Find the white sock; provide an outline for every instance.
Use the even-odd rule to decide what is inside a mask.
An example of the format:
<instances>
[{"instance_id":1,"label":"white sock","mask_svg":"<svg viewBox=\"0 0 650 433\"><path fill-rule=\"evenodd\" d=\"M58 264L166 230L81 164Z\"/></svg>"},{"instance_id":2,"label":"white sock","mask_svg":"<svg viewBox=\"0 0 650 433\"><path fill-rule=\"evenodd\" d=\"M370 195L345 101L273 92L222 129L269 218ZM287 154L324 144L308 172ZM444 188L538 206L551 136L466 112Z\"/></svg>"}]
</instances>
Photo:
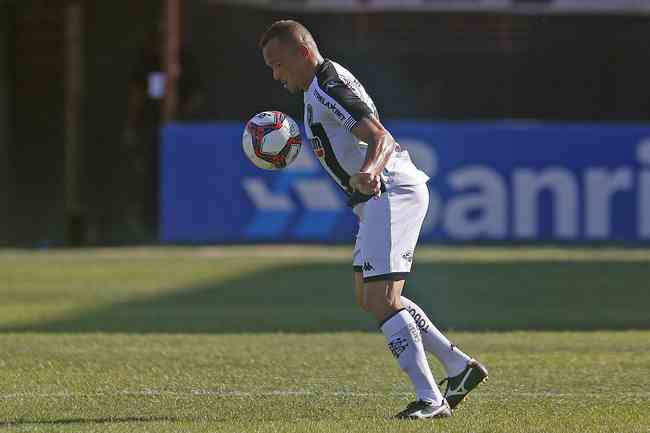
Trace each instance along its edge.
<instances>
[{"instance_id":1,"label":"white sock","mask_svg":"<svg viewBox=\"0 0 650 433\"><path fill-rule=\"evenodd\" d=\"M453 344L438 330L420 307L412 301L402 295L401 300L402 304L412 316L420 331L423 345L425 350L435 355L436 357L443 365L448 377L456 376L462 372L471 358L460 350Z\"/></svg>"},{"instance_id":2,"label":"white sock","mask_svg":"<svg viewBox=\"0 0 650 433\"><path fill-rule=\"evenodd\" d=\"M381 329L388 341L388 346L394 356L398 361L401 369L408 374L416 390L416 396L418 400L426 400L438 405L442 404L443 398L436 384L428 364L418 328L410 314L405 310L401 310L388 319L381 325Z\"/></svg>"}]
</instances>

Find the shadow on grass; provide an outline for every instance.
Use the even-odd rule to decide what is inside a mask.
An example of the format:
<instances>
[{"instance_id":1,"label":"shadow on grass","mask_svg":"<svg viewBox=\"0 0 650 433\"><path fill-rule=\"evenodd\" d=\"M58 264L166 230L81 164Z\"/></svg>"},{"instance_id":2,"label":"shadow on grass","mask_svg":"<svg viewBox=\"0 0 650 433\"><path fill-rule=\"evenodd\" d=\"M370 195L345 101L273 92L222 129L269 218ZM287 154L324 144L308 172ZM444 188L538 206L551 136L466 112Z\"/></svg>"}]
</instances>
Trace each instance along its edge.
<instances>
[{"instance_id":1,"label":"shadow on grass","mask_svg":"<svg viewBox=\"0 0 650 433\"><path fill-rule=\"evenodd\" d=\"M579 263L520 262L483 264L467 263L421 264L413 271L405 293L421 305L440 328L463 330L582 330L605 329L650 329L650 272L646 263L583 262ZM73 317L21 326L4 326L0 331L12 332L207 333L269 332L298 332L377 331L376 323L368 314L359 310L354 301L351 270L344 264L316 263L277 267L250 273L235 280L221 281L194 287L182 287L168 295L119 303L85 312Z\"/></svg>"},{"instance_id":2,"label":"shadow on grass","mask_svg":"<svg viewBox=\"0 0 650 433\"><path fill-rule=\"evenodd\" d=\"M55 426L81 424L104 424L127 423L169 422L191 421L190 420L173 417L108 417L104 418L69 418L50 420L32 420L28 419L12 421L0 421L0 428L5 428L30 425Z\"/></svg>"}]
</instances>

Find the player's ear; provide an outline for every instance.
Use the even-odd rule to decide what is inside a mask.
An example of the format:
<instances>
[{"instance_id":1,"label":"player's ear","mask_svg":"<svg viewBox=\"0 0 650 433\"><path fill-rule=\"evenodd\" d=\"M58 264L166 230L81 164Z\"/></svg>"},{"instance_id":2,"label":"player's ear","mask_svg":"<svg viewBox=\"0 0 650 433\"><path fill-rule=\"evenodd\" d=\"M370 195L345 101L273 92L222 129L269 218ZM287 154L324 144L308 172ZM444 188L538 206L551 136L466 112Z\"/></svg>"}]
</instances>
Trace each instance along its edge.
<instances>
[{"instance_id":1,"label":"player's ear","mask_svg":"<svg viewBox=\"0 0 650 433\"><path fill-rule=\"evenodd\" d=\"M307 46L302 44L298 46L298 52L300 56L306 59L310 57L311 53Z\"/></svg>"}]
</instances>

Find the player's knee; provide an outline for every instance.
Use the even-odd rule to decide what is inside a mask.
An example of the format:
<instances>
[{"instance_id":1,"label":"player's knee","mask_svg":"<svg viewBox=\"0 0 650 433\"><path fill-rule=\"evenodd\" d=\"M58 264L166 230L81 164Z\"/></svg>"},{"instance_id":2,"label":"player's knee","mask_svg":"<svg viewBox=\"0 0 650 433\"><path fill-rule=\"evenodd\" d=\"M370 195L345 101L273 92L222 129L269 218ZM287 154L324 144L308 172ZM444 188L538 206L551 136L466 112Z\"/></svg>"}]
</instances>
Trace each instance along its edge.
<instances>
[{"instance_id":1,"label":"player's knee","mask_svg":"<svg viewBox=\"0 0 650 433\"><path fill-rule=\"evenodd\" d=\"M373 315L381 324L386 318L391 316L394 312L399 310L399 308L396 308L395 304L385 297L378 296L376 297L369 298L366 304L367 308L366 311Z\"/></svg>"},{"instance_id":2,"label":"player's knee","mask_svg":"<svg viewBox=\"0 0 650 433\"><path fill-rule=\"evenodd\" d=\"M368 295L365 304L365 308L375 310L379 309L383 310L390 309L399 309L397 300L385 293L379 293L376 291L372 292L371 290Z\"/></svg>"},{"instance_id":3,"label":"player's knee","mask_svg":"<svg viewBox=\"0 0 650 433\"><path fill-rule=\"evenodd\" d=\"M388 310L396 311L402 308L400 300L390 296L385 296L382 301L382 307Z\"/></svg>"},{"instance_id":4,"label":"player's knee","mask_svg":"<svg viewBox=\"0 0 650 433\"><path fill-rule=\"evenodd\" d=\"M402 308L400 293L400 290L396 290L392 281L380 281L367 285L365 289L366 293L365 305L367 309L374 311L395 311Z\"/></svg>"},{"instance_id":5,"label":"player's knee","mask_svg":"<svg viewBox=\"0 0 650 433\"><path fill-rule=\"evenodd\" d=\"M391 298L387 298L387 303L386 305L391 309L396 311L402 308L403 308L401 301L399 298L389 297Z\"/></svg>"}]
</instances>

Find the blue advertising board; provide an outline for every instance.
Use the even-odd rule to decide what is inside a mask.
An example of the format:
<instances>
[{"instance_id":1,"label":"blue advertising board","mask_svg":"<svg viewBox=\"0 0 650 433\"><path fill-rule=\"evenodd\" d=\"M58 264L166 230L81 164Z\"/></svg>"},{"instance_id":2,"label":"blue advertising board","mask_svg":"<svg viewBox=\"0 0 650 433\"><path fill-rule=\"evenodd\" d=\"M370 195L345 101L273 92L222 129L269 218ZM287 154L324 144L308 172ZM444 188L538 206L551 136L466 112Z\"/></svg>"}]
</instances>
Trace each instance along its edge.
<instances>
[{"instance_id":1,"label":"blue advertising board","mask_svg":"<svg viewBox=\"0 0 650 433\"><path fill-rule=\"evenodd\" d=\"M430 206L421 234L421 241L453 242L472 241L509 241L552 242L611 241L650 242L650 125L618 124L554 124L523 122L447 123L408 121L387 121L386 125L400 144L408 149L417 165L429 174ZM244 156L241 146L242 123L216 123L212 124L171 124L163 130L161 181L161 241L176 243L303 242L352 242L357 229L355 217L345 203L345 196L325 174L306 141L297 162L284 171L264 171L256 168Z\"/></svg>"}]
</instances>

